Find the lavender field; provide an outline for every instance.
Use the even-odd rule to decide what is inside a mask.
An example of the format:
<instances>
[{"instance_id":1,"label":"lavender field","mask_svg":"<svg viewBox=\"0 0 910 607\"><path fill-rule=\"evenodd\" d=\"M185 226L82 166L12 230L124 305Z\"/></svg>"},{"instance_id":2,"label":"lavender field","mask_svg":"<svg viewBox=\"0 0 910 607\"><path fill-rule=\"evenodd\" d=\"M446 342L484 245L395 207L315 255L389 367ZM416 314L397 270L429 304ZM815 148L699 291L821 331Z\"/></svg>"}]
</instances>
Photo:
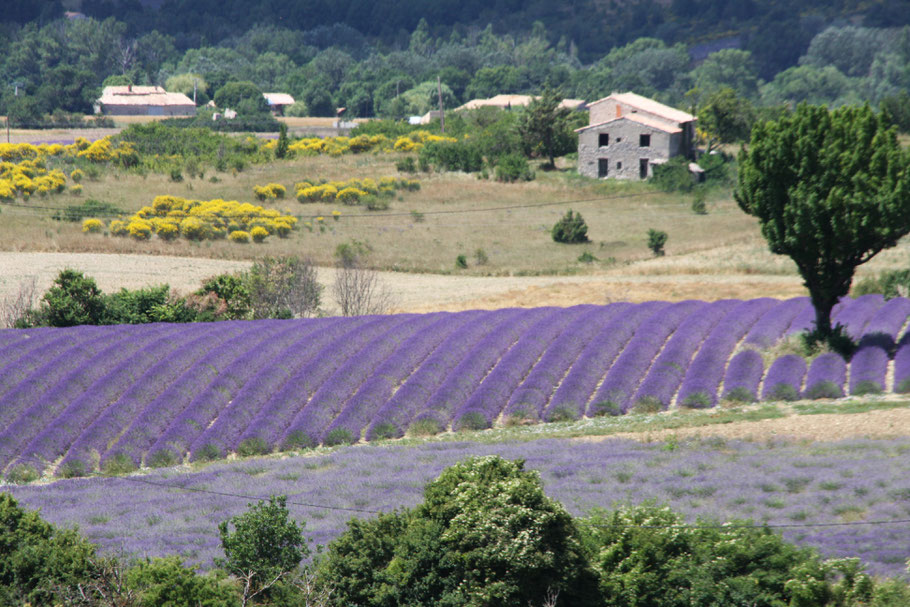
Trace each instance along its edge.
<instances>
[{"instance_id":1,"label":"lavender field","mask_svg":"<svg viewBox=\"0 0 910 607\"><path fill-rule=\"evenodd\" d=\"M853 440L833 443L725 442L719 439L691 442L643 443L614 439L596 441L544 439L493 444L441 441L412 446L357 445L313 456L255 458L215 463L195 473L163 468L145 475L61 480L47 485L5 486L17 499L55 524L76 525L106 552L140 557L179 554L206 567L220 553L216 524L244 511L251 500L286 493L293 517L306 523L306 533L316 544L324 544L343 530L350 517L371 517L375 512L413 506L422 501L422 487L448 466L469 455L498 454L511 459L526 459L526 467L540 471L547 494L561 501L574 515L584 515L592 509L653 500L668 504L694 522L699 516L721 521L737 518L775 526L790 540L819 549L825 556L860 556L872 573L893 576L903 575L910 550L910 438L886 440Z\"/></svg>"},{"instance_id":2,"label":"lavender field","mask_svg":"<svg viewBox=\"0 0 910 607\"><path fill-rule=\"evenodd\" d=\"M850 365L834 353L807 361L793 354L770 357L768 347L812 325L813 311L806 298L646 303L299 320L240 321L190 325L146 325L0 331L0 471L72 475L220 458L232 452L258 453L399 437L415 429L423 433L482 428L517 421L563 421L604 414L619 415L644 404L656 409L714 407L724 398L777 400L910 390L910 340L904 336L910 301L872 295L841 301L833 315L861 344Z\"/></svg>"}]
</instances>

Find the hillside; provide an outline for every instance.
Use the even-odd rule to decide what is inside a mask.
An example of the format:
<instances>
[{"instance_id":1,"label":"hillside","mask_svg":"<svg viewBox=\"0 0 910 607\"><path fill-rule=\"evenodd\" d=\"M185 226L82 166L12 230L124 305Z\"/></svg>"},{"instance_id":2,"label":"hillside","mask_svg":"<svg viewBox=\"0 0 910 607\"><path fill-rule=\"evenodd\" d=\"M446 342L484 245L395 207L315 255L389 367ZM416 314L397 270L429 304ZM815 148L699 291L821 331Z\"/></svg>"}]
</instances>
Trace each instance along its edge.
<instances>
[{"instance_id":1,"label":"hillside","mask_svg":"<svg viewBox=\"0 0 910 607\"><path fill-rule=\"evenodd\" d=\"M906 391L910 378L910 343L904 335L910 300L873 295L842 301L833 315L861 345L849 364L831 352L804 361L793 336L809 327L815 314L806 298L643 303L386 316L215 323L2 331L0 468L20 477L43 473L71 476L88 473L220 458L234 452L252 454L467 429L666 410L713 408L723 401L785 400Z\"/></svg>"}]
</instances>

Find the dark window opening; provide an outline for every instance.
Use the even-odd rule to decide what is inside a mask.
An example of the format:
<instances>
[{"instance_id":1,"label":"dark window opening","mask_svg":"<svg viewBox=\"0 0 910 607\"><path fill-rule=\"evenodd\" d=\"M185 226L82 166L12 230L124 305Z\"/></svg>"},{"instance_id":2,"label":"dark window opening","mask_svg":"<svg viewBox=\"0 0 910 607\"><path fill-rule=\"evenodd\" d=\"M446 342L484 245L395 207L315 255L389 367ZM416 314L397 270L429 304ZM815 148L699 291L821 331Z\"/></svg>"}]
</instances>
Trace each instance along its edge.
<instances>
[{"instance_id":1,"label":"dark window opening","mask_svg":"<svg viewBox=\"0 0 910 607\"><path fill-rule=\"evenodd\" d=\"M609 162L608 159L598 159L598 177L602 178L607 177L608 173Z\"/></svg>"},{"instance_id":2,"label":"dark window opening","mask_svg":"<svg viewBox=\"0 0 910 607\"><path fill-rule=\"evenodd\" d=\"M650 145L650 134L641 134L640 137L640 147L649 147Z\"/></svg>"},{"instance_id":3,"label":"dark window opening","mask_svg":"<svg viewBox=\"0 0 910 607\"><path fill-rule=\"evenodd\" d=\"M617 144L618 143L622 141L622 138L621 137L617 137L616 140Z\"/></svg>"},{"instance_id":4,"label":"dark window opening","mask_svg":"<svg viewBox=\"0 0 910 607\"><path fill-rule=\"evenodd\" d=\"M622 163L621 161L616 163L616 168L617 170L621 170L622 168Z\"/></svg>"},{"instance_id":5,"label":"dark window opening","mask_svg":"<svg viewBox=\"0 0 910 607\"><path fill-rule=\"evenodd\" d=\"M646 179L648 175L648 171L649 161L648 159L640 159L640 179Z\"/></svg>"},{"instance_id":6,"label":"dark window opening","mask_svg":"<svg viewBox=\"0 0 910 607\"><path fill-rule=\"evenodd\" d=\"M604 147L609 145L609 134L607 133L601 133L600 135L599 133L598 143L599 147Z\"/></svg>"}]
</instances>

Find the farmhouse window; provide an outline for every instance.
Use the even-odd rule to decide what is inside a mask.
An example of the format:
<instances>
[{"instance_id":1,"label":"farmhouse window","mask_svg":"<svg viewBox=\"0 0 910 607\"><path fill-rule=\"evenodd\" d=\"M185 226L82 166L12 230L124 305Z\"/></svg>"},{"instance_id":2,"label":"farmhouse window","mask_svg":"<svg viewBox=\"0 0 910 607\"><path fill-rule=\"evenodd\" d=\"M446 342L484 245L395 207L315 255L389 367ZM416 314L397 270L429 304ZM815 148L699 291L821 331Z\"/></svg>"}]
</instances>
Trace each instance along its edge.
<instances>
[{"instance_id":1,"label":"farmhouse window","mask_svg":"<svg viewBox=\"0 0 910 607\"><path fill-rule=\"evenodd\" d=\"M649 147L650 145L650 134L641 134L640 137L640 147Z\"/></svg>"},{"instance_id":2,"label":"farmhouse window","mask_svg":"<svg viewBox=\"0 0 910 607\"><path fill-rule=\"evenodd\" d=\"M648 175L648 171L649 161L647 158L641 158L640 161L640 179L646 179Z\"/></svg>"},{"instance_id":3,"label":"farmhouse window","mask_svg":"<svg viewBox=\"0 0 910 607\"><path fill-rule=\"evenodd\" d=\"M608 174L609 160L605 158L600 158L602 159L598 159L598 177L602 178L607 176Z\"/></svg>"},{"instance_id":4,"label":"farmhouse window","mask_svg":"<svg viewBox=\"0 0 910 607\"><path fill-rule=\"evenodd\" d=\"M609 134L607 133L600 133L598 139L598 143L599 147L605 147L609 145Z\"/></svg>"},{"instance_id":5,"label":"farmhouse window","mask_svg":"<svg viewBox=\"0 0 910 607\"><path fill-rule=\"evenodd\" d=\"M622 141L622 138L621 137L617 137L616 140L617 144L618 143Z\"/></svg>"},{"instance_id":6,"label":"farmhouse window","mask_svg":"<svg viewBox=\"0 0 910 607\"><path fill-rule=\"evenodd\" d=\"M621 170L622 168L622 162L620 161L616 163L616 168L617 170Z\"/></svg>"}]
</instances>

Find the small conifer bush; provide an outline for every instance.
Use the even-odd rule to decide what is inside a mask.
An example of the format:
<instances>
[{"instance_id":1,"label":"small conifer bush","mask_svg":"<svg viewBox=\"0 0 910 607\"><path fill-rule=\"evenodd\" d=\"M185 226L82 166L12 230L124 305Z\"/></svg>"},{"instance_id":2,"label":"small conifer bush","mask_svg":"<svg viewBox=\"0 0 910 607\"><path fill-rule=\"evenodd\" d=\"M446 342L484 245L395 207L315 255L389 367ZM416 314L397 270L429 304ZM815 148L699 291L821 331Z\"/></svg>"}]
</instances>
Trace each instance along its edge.
<instances>
[{"instance_id":1,"label":"small conifer bush","mask_svg":"<svg viewBox=\"0 0 910 607\"><path fill-rule=\"evenodd\" d=\"M588 242L587 232L588 227L580 213L575 213L570 209L566 213L553 227L551 231L551 235L554 241L559 243L572 244Z\"/></svg>"}]
</instances>

